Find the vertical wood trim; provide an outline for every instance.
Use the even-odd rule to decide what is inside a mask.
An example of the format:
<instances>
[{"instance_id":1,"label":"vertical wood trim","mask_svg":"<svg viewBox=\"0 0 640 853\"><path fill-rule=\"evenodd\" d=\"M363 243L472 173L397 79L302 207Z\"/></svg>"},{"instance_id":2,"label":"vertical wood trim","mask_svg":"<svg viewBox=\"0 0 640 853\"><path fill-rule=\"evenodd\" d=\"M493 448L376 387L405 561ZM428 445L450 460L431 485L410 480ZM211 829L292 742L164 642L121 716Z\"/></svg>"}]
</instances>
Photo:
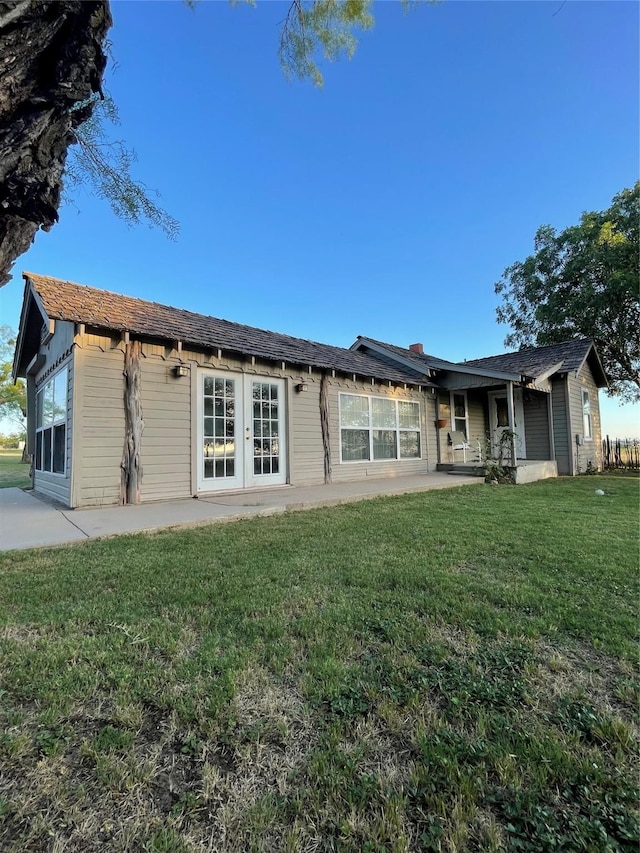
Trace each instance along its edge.
<instances>
[{"instance_id":1,"label":"vertical wood trim","mask_svg":"<svg viewBox=\"0 0 640 853\"><path fill-rule=\"evenodd\" d=\"M319 402L324 462L324 483L327 484L331 483L332 477L332 468L330 438L330 414L329 405L328 382L327 374L323 373L321 378Z\"/></svg>"},{"instance_id":2,"label":"vertical wood trim","mask_svg":"<svg viewBox=\"0 0 640 853\"><path fill-rule=\"evenodd\" d=\"M507 381L507 394L508 416L511 433L512 433L510 442L511 446L511 463L514 468L517 464L517 444L515 436L515 413L513 381Z\"/></svg>"},{"instance_id":3,"label":"vertical wood trim","mask_svg":"<svg viewBox=\"0 0 640 853\"><path fill-rule=\"evenodd\" d=\"M564 394L568 433L567 438L568 443L569 473L570 476L575 476L576 472L576 465L577 449L575 442L572 426L571 407L571 402L569 373L567 373L563 381L564 387Z\"/></svg>"},{"instance_id":4,"label":"vertical wood trim","mask_svg":"<svg viewBox=\"0 0 640 853\"><path fill-rule=\"evenodd\" d=\"M547 402L547 406L549 430L550 452L550 456L551 460L556 460L554 428L553 427L553 411L552 394L551 392L546 396Z\"/></svg>"},{"instance_id":5,"label":"vertical wood trim","mask_svg":"<svg viewBox=\"0 0 640 853\"><path fill-rule=\"evenodd\" d=\"M191 492L192 496L196 496L198 492L198 484L200 457L203 452L200 440L200 428L199 419L200 405L199 398L202 373L197 369L197 365L192 364L190 372L191 394L191 417L190 421L191 425Z\"/></svg>"},{"instance_id":6,"label":"vertical wood trim","mask_svg":"<svg viewBox=\"0 0 640 853\"><path fill-rule=\"evenodd\" d=\"M141 402L140 361L141 346L139 341L130 341L125 344L123 378L124 376L125 436L121 469L120 504L139 504L142 478L142 469L140 455L142 434L144 427Z\"/></svg>"}]
</instances>

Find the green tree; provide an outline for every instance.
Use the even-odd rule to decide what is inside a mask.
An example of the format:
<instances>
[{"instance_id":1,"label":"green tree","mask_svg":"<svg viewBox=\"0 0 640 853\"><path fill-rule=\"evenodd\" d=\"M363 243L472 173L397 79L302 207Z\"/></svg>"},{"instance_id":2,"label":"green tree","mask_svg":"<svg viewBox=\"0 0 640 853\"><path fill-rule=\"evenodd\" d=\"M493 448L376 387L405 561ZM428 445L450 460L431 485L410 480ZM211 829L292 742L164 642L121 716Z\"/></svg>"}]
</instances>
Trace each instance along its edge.
<instances>
[{"instance_id":1,"label":"green tree","mask_svg":"<svg viewBox=\"0 0 640 853\"><path fill-rule=\"evenodd\" d=\"M640 401L640 320L639 271L640 181L632 188L624 189L613 198L611 206L607 210L582 213L579 224L558 232L550 225L541 226L535 235L534 254L509 266L495 287L495 292L502 297L502 303L497 309L497 320L512 327L504 342L507 346L524 348L529 346L550 344L584 336L594 340L610 382L609 394L625 401Z\"/></svg>"},{"instance_id":2,"label":"green tree","mask_svg":"<svg viewBox=\"0 0 640 853\"><path fill-rule=\"evenodd\" d=\"M3 324L0 328L0 420L11 422L14 428L18 426L22 434L26 428L26 387L24 381L20 379L14 383L12 377L12 360L15 343L15 335L10 327Z\"/></svg>"}]
</instances>

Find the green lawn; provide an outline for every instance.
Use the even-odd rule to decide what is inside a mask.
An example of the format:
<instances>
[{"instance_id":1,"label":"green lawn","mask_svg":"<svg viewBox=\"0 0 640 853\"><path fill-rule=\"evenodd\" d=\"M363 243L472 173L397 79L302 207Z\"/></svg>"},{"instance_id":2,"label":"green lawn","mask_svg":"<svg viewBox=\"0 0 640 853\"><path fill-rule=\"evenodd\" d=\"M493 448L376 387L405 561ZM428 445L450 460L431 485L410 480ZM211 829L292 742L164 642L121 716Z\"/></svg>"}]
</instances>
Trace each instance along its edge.
<instances>
[{"instance_id":1,"label":"green lawn","mask_svg":"<svg viewBox=\"0 0 640 853\"><path fill-rule=\"evenodd\" d=\"M519 487L471 486L184 531L132 536L0 557L0 847L3 851L414 851L637 851L638 705L638 479L599 476L557 480Z\"/></svg>"},{"instance_id":2,"label":"green lawn","mask_svg":"<svg viewBox=\"0 0 640 853\"><path fill-rule=\"evenodd\" d=\"M22 451L2 449L0 452L0 488L16 487L27 488L31 487L31 480L29 476L29 465L21 462Z\"/></svg>"}]
</instances>

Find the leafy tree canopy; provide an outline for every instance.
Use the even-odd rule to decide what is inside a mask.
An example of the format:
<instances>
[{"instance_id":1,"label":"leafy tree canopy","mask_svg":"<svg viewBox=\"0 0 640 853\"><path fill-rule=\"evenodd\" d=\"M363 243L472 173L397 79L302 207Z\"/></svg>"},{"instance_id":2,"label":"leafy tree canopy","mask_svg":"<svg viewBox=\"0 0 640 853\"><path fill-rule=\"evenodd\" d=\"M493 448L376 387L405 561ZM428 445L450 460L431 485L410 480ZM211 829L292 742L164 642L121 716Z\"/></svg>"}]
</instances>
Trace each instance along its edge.
<instances>
[{"instance_id":1,"label":"leafy tree canopy","mask_svg":"<svg viewBox=\"0 0 640 853\"><path fill-rule=\"evenodd\" d=\"M509 266L495 287L495 292L503 298L497 310L498 321L509 325L512 329L505 339L506 346L521 348L555 343L574 338L587 337L594 340L610 382L609 393L626 401L640 401L640 314L639 279L640 181L632 188L624 189L613 198L611 206L607 210L582 213L579 224L558 232L549 225L540 226L535 236L534 254Z\"/></svg>"},{"instance_id":2,"label":"leafy tree canopy","mask_svg":"<svg viewBox=\"0 0 640 853\"><path fill-rule=\"evenodd\" d=\"M3 324L0 328L0 419L9 421L23 431L25 427L26 397L26 387L23 380L19 379L14 383L12 377L12 360L15 343L15 335L10 327Z\"/></svg>"}]
</instances>

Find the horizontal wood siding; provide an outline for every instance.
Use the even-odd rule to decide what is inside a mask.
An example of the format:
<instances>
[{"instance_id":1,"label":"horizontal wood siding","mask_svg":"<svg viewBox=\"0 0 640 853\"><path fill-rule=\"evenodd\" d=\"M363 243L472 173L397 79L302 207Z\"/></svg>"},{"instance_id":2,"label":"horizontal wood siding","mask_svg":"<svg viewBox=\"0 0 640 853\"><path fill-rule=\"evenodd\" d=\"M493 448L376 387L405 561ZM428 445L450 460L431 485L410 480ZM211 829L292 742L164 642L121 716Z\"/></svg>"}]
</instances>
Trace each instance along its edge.
<instances>
[{"instance_id":1,"label":"horizontal wood siding","mask_svg":"<svg viewBox=\"0 0 640 853\"><path fill-rule=\"evenodd\" d=\"M141 398L144 426L141 445L142 476L141 501L181 498L192 495L191 476L191 384L188 377L175 377L172 373L172 364L155 356L151 355L141 359Z\"/></svg>"},{"instance_id":2,"label":"horizontal wood siding","mask_svg":"<svg viewBox=\"0 0 640 853\"><path fill-rule=\"evenodd\" d=\"M523 404L524 408L526 455L527 460L547 460L552 459L549 435L548 400L548 395L542 393L530 392L525 391Z\"/></svg>"},{"instance_id":3,"label":"horizontal wood siding","mask_svg":"<svg viewBox=\"0 0 640 853\"><path fill-rule=\"evenodd\" d=\"M599 390L596 385L589 365L585 363L576 377L572 373L568 378L568 382L574 450L576 465L576 473L584 473L589 464L598 469L602 468L601 422L599 404ZM582 389L588 391L590 400L592 431L592 439L584 439L584 429L582 399ZM577 445L575 435L580 435L584 440L583 445Z\"/></svg>"},{"instance_id":4,"label":"horizontal wood siding","mask_svg":"<svg viewBox=\"0 0 640 853\"><path fill-rule=\"evenodd\" d=\"M555 454L559 475L571 475L571 452L572 446L569 433L566 391L566 379L562 378L553 379L551 396L553 415L553 423Z\"/></svg>"},{"instance_id":5,"label":"horizontal wood siding","mask_svg":"<svg viewBox=\"0 0 640 853\"><path fill-rule=\"evenodd\" d=\"M123 371L124 365L124 353L120 347L112 347L111 339L85 335L81 340L81 345L75 349L75 359L79 385L76 396L76 404L79 408L75 419L78 426L75 443L74 502L77 507L118 504L120 492L120 466L122 458L124 435Z\"/></svg>"},{"instance_id":6,"label":"horizontal wood siding","mask_svg":"<svg viewBox=\"0 0 640 853\"><path fill-rule=\"evenodd\" d=\"M330 435L333 470L332 482L347 482L360 480L368 477L377 478L392 477L428 473L429 469L426 412L424 392L408 390L379 383L374 384L364 382L341 380L337 377L330 380L329 389L330 419ZM420 403L421 419L421 459L409 460L393 460L340 463L339 393L364 394L374 396L385 396L397 399L416 401ZM435 469L435 461L431 468Z\"/></svg>"},{"instance_id":7,"label":"horizontal wood siding","mask_svg":"<svg viewBox=\"0 0 640 853\"><path fill-rule=\"evenodd\" d=\"M324 480L324 451L321 428L320 413L320 373L310 376L292 376L291 381L292 392L289 397L290 401L289 469L289 482L294 485L307 485L322 484ZM297 392L294 387L303 381L308 391ZM332 457L332 463L335 468L336 459Z\"/></svg>"}]
</instances>

